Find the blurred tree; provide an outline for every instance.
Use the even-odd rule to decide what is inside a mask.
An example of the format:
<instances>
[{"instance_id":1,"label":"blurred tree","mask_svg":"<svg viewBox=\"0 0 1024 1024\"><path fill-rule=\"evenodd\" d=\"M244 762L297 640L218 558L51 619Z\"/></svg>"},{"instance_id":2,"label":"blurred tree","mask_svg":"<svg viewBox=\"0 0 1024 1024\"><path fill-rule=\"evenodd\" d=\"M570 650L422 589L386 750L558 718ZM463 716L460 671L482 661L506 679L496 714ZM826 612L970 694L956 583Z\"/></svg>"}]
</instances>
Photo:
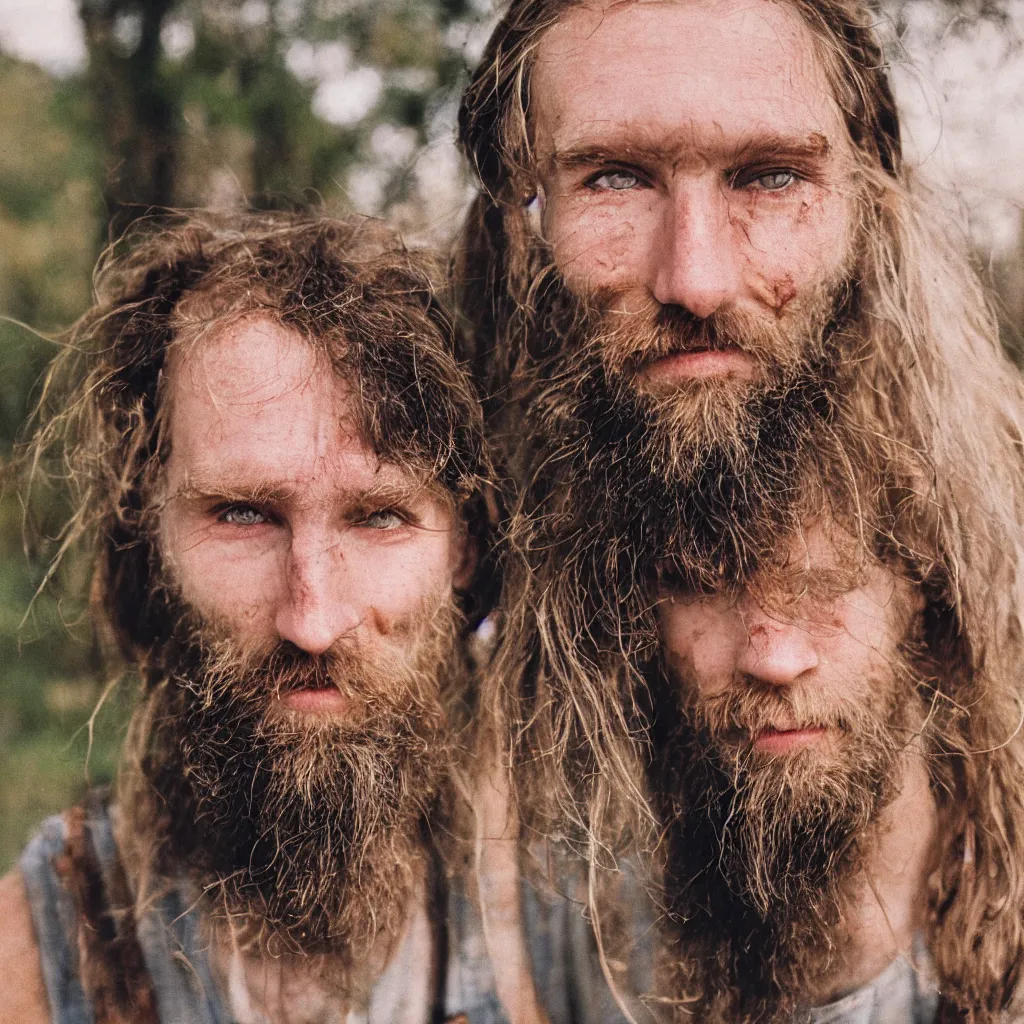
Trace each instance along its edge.
<instances>
[{"instance_id":1,"label":"blurred tree","mask_svg":"<svg viewBox=\"0 0 1024 1024\"><path fill-rule=\"evenodd\" d=\"M166 71L161 44L162 29L177 0L79 0L79 10L88 53L86 81L102 143L105 177L103 188L107 218L115 234L148 208L170 206L174 199L174 179L180 121L179 85Z\"/></svg>"},{"instance_id":2,"label":"blurred tree","mask_svg":"<svg viewBox=\"0 0 1024 1024\"><path fill-rule=\"evenodd\" d=\"M35 66L0 55L0 134L8 144L0 148L0 309L7 317L0 321L0 454L6 455L31 407L35 384L55 348L40 332L53 332L71 322L88 303L90 275L96 249L96 226L102 214L100 152L89 129L89 112L75 81L57 81ZM22 507L18 495L7 489L0 499L0 737L0 870L6 867L41 816L60 802L75 798L84 785L82 747L69 745L72 734L86 718L98 694L95 654L89 629L79 622L86 570L81 559L67 562L55 589L31 604L45 567L27 562L21 544ZM93 764L98 778L109 778L117 728L103 731ZM40 504L44 535L57 529L64 507L59 501Z\"/></svg>"},{"instance_id":3,"label":"blurred tree","mask_svg":"<svg viewBox=\"0 0 1024 1024\"><path fill-rule=\"evenodd\" d=\"M415 196L415 163L426 145L450 143L458 92L467 72L466 46L484 17L485 7L459 0L77 0L90 60L84 79L102 152L107 230L114 234L151 208L246 202L259 206L290 205L322 196L329 206L355 205L365 212L386 212L401 204L430 202L429 188Z\"/></svg>"}]
</instances>

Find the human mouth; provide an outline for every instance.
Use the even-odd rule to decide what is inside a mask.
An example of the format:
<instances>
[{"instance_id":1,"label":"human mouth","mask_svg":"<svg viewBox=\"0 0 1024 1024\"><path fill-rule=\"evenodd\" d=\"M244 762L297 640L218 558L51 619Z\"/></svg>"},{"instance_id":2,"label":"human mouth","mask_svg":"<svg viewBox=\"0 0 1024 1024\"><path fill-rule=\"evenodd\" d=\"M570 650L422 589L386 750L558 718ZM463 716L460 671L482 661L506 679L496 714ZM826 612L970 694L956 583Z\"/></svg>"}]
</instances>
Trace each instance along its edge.
<instances>
[{"instance_id":1,"label":"human mouth","mask_svg":"<svg viewBox=\"0 0 1024 1024\"><path fill-rule=\"evenodd\" d=\"M308 687L291 690L278 698L281 705L290 710L313 714L344 714L350 710L352 702L334 685L324 687Z\"/></svg>"},{"instance_id":2,"label":"human mouth","mask_svg":"<svg viewBox=\"0 0 1024 1024\"><path fill-rule=\"evenodd\" d=\"M783 755L815 745L825 740L828 730L821 726L788 729L764 728L752 736L752 744L754 748L765 753Z\"/></svg>"},{"instance_id":3,"label":"human mouth","mask_svg":"<svg viewBox=\"0 0 1024 1024\"><path fill-rule=\"evenodd\" d=\"M750 381L756 376L756 363L750 354L735 346L722 348L702 348L673 352L649 361L641 368L638 377L648 391L668 391L689 380L731 377Z\"/></svg>"}]
</instances>

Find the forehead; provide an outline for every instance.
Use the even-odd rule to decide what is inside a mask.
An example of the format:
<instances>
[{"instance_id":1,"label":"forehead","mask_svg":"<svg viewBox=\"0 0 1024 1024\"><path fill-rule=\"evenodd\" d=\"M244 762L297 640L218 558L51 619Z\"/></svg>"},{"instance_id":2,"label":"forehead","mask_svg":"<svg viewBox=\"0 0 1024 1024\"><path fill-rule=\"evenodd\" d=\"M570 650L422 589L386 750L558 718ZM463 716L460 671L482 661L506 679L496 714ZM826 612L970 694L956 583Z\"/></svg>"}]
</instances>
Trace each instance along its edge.
<instances>
[{"instance_id":1,"label":"forehead","mask_svg":"<svg viewBox=\"0 0 1024 1024\"><path fill-rule=\"evenodd\" d=\"M276 409L287 406L309 410L331 408L344 417L351 404L345 384L302 333L264 318L254 317L220 326L215 325L197 338L177 341L170 351L166 370L171 421L177 427L188 427L196 417L228 421L235 419L259 422L271 419Z\"/></svg>"},{"instance_id":2,"label":"forehead","mask_svg":"<svg viewBox=\"0 0 1024 1024\"><path fill-rule=\"evenodd\" d=\"M791 5L773 0L638 0L634 2L573 7L540 39L531 86L533 122L541 157L578 145L593 145L626 132L649 137L661 147L671 141L687 152L741 144L751 133L835 137L843 125L809 30Z\"/></svg>"},{"instance_id":3,"label":"forehead","mask_svg":"<svg viewBox=\"0 0 1024 1024\"><path fill-rule=\"evenodd\" d=\"M335 477L340 481L399 473L394 467L381 466L360 433L350 388L321 353L299 332L264 319L253 319L214 329L196 341L173 347L168 363L167 409L171 447L169 470L177 485L212 482L241 487L258 483L283 487L299 487Z\"/></svg>"}]
</instances>

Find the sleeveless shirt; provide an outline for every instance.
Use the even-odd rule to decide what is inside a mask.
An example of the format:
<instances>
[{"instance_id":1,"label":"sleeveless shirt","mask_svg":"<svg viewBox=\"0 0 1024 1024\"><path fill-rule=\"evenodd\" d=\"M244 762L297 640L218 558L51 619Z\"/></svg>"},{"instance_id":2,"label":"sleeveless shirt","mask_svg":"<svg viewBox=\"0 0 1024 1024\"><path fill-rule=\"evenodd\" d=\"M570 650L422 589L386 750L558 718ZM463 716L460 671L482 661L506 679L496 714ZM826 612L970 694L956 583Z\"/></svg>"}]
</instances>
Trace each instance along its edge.
<instances>
[{"instance_id":1,"label":"sleeveless shirt","mask_svg":"<svg viewBox=\"0 0 1024 1024\"><path fill-rule=\"evenodd\" d=\"M577 903L522 881L522 923L538 996L552 1024L625 1024L626 1020L605 982L590 929ZM153 989L154 1019L162 1024L234 1024L228 999L215 982L199 912L184 882L150 906L134 926L144 965L143 980ZM80 975L80 905L67 886L68 822L64 815L48 818L21 856L20 867L30 905L53 1024L97 1024L93 1001L87 996ZM442 1008L435 1018L429 1006L422 1007L423 1024L438 1024L464 1016L470 1024L509 1024L496 992L494 971L485 945L479 908L455 878L448 891L448 950ZM899 958L871 982L834 1003L801 1014L800 1024L931 1024L937 1017L938 993L908 959ZM404 940L374 986L366 1010L349 1013L345 1024L387 1024L408 1014L406 982L423 950ZM627 977L616 978L619 993L652 991L654 954L653 919L638 897L631 931L634 937ZM106 886L111 892L125 884L117 879L119 861L109 808L99 799L86 803L86 835ZM637 1000L628 997L629 1008L638 1021L653 1019ZM928 955L922 941L914 952L917 964L928 965Z\"/></svg>"},{"instance_id":2,"label":"sleeveless shirt","mask_svg":"<svg viewBox=\"0 0 1024 1024\"><path fill-rule=\"evenodd\" d=\"M229 999L215 981L200 913L184 882L147 907L137 922L110 923L111 929L133 926L144 969L127 973L130 985L151 987L151 1019L162 1024L234 1024ZM65 816L49 817L24 851L19 864L28 897L53 1024L98 1024L94 998L87 996L80 969L82 902L91 896L71 893L68 883L69 822ZM524 882L521 891L523 922L538 997L552 1024L626 1024L603 979L586 923L577 905ZM494 971L485 945L479 907L455 878L448 891L448 947L442 1007L411 1006L414 1019L433 1024L464 1018L471 1024L509 1024L496 992ZM409 1019L408 977L422 970L423 949L404 939L372 990L367 1008L349 1013L345 1024L387 1024L399 1018ZM95 798L85 804L85 837L108 892L124 886L109 807ZM102 921L91 930L103 931L108 925Z\"/></svg>"}]
</instances>

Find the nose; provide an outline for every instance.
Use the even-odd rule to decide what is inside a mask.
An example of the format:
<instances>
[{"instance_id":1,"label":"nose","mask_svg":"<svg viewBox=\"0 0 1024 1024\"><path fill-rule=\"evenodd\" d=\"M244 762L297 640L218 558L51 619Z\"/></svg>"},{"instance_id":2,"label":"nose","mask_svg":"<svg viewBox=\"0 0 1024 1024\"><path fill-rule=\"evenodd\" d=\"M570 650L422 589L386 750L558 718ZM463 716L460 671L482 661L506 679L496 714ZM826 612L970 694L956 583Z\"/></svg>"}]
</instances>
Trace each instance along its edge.
<instances>
[{"instance_id":1,"label":"nose","mask_svg":"<svg viewBox=\"0 0 1024 1024\"><path fill-rule=\"evenodd\" d=\"M793 684L804 675L818 667L820 658L812 634L799 622L780 621L756 606L745 608L744 621L748 638L741 650L736 667L739 674L772 685L781 687Z\"/></svg>"},{"instance_id":2,"label":"nose","mask_svg":"<svg viewBox=\"0 0 1024 1024\"><path fill-rule=\"evenodd\" d=\"M686 179L675 186L666 205L666 212L653 253L651 289L654 298L662 305L681 306L702 320L739 297L742 281L739 257L727 200L722 191L721 182L702 176L696 179Z\"/></svg>"},{"instance_id":3,"label":"nose","mask_svg":"<svg viewBox=\"0 0 1024 1024\"><path fill-rule=\"evenodd\" d=\"M311 655L319 655L328 650L339 638L355 629L362 619L356 597L349 575L338 537L327 530L293 535L288 555L287 584L277 609L275 623L279 636Z\"/></svg>"}]
</instances>

